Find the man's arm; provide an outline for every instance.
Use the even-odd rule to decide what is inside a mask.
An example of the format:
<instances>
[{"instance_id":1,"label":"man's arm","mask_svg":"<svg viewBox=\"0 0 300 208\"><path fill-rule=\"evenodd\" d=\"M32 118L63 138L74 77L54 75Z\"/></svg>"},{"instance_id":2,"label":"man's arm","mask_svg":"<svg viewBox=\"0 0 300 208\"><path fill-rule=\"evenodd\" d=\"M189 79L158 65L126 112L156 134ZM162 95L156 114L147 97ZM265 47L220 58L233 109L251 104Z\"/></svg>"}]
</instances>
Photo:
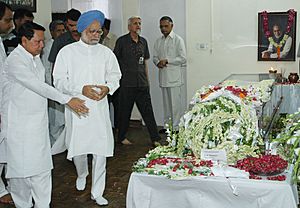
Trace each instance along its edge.
<instances>
[{"instance_id":1,"label":"man's arm","mask_svg":"<svg viewBox=\"0 0 300 208\"><path fill-rule=\"evenodd\" d=\"M289 37L286 42L282 51L280 54L280 58L285 58L288 54L291 48L292 44L292 39L293 38Z\"/></svg>"}]
</instances>

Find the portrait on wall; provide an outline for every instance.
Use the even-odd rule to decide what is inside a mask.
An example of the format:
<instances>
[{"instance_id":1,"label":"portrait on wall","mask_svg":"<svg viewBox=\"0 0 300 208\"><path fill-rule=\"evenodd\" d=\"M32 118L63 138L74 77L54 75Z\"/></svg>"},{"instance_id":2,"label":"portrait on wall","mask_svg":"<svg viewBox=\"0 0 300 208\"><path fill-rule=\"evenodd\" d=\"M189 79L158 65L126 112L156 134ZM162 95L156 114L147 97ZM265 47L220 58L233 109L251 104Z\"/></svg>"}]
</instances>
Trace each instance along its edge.
<instances>
[{"instance_id":1,"label":"portrait on wall","mask_svg":"<svg viewBox=\"0 0 300 208\"><path fill-rule=\"evenodd\" d=\"M292 9L286 12L269 12L265 11L258 13L258 61L295 61L296 52L296 19L297 13Z\"/></svg>"},{"instance_id":2,"label":"portrait on wall","mask_svg":"<svg viewBox=\"0 0 300 208\"><path fill-rule=\"evenodd\" d=\"M36 12L36 0L0 0L10 5L14 11L17 9L23 8L21 9L27 9L32 12Z\"/></svg>"}]
</instances>

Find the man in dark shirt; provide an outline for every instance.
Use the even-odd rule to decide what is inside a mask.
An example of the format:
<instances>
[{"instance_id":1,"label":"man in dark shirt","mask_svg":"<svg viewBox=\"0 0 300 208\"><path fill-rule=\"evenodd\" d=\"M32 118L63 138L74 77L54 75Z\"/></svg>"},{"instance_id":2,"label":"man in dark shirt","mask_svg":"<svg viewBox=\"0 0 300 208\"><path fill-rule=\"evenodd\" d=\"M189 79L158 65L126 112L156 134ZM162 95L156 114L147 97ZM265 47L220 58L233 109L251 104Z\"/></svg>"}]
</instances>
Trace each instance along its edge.
<instances>
[{"instance_id":1,"label":"man in dark shirt","mask_svg":"<svg viewBox=\"0 0 300 208\"><path fill-rule=\"evenodd\" d=\"M149 89L148 76L148 71L146 61L150 58L147 42L143 37L139 36L141 28L141 17L131 17L128 21L128 27L129 33L121 37L117 40L114 52L118 60L122 74L120 85L119 104L119 129L118 140L123 144L132 144L126 137L126 134L128 130L130 118L134 103L136 104L146 125L152 141L155 146L159 145L160 136L159 136L156 122L154 117Z\"/></svg>"},{"instance_id":2,"label":"man in dark shirt","mask_svg":"<svg viewBox=\"0 0 300 208\"><path fill-rule=\"evenodd\" d=\"M17 36L19 28L24 24L24 23L33 21L34 17L32 12L26 9L18 9L14 12L13 19L15 29L12 30L4 39L5 39L3 42L5 49L6 53L9 55L12 50L17 47L20 42L20 37Z\"/></svg>"},{"instance_id":3,"label":"man in dark shirt","mask_svg":"<svg viewBox=\"0 0 300 208\"><path fill-rule=\"evenodd\" d=\"M49 61L50 62L54 64L56 59L56 57L61 48L62 48L67 45L80 40L80 35L77 30L77 22L81 14L80 11L79 11L75 9L70 9L66 14L66 22L67 32L58 37L53 43L48 59Z\"/></svg>"}]
</instances>

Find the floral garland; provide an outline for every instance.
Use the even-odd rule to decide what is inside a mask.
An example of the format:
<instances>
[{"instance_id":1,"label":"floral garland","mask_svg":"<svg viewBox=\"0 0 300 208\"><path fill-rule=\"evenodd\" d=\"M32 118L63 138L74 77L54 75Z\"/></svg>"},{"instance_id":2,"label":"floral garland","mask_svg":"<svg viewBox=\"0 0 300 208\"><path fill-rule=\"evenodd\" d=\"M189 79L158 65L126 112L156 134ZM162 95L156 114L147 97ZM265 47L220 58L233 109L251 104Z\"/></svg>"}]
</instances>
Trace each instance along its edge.
<instances>
[{"instance_id":1,"label":"floral garland","mask_svg":"<svg viewBox=\"0 0 300 208\"><path fill-rule=\"evenodd\" d=\"M194 155L199 158L201 154L201 149L212 149L216 148L223 143L229 141L234 145L240 146L245 145L250 146L251 151L247 152L253 152L257 149L254 146L258 143L262 143L261 139L259 138L257 120L256 114L253 108L241 101L241 99L235 96L236 102L227 97L221 96L225 94L220 94L220 96L208 102L204 102L195 104L191 111L185 114L182 119L180 124L179 135L175 138L177 142L172 142L172 144L176 143L177 147L177 152L180 156L185 153L187 149L191 149ZM229 161L234 163L236 161ZM210 97L212 97L212 93Z\"/></svg>"},{"instance_id":2,"label":"floral garland","mask_svg":"<svg viewBox=\"0 0 300 208\"><path fill-rule=\"evenodd\" d=\"M278 43L276 43L271 35L271 33L269 29L268 16L267 10L262 12L263 22L263 27L265 36L274 47L276 47L278 56L279 58L280 52L280 48L284 45L287 40L289 36L287 35L289 34L293 24L295 17L295 12L293 9L289 9L291 10L288 10L288 20L286 30L282 40Z\"/></svg>"}]
</instances>

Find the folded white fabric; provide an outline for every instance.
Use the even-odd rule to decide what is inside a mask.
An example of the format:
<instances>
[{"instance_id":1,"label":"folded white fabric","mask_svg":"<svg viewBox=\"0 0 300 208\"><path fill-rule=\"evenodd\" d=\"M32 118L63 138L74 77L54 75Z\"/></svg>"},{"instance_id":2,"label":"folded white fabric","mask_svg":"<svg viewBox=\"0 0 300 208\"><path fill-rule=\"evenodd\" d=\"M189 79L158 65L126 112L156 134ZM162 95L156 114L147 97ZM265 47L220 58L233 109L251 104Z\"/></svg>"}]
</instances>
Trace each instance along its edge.
<instances>
[{"instance_id":1,"label":"folded white fabric","mask_svg":"<svg viewBox=\"0 0 300 208\"><path fill-rule=\"evenodd\" d=\"M211 168L212 172L213 172L214 176L224 177L237 178L249 178L249 173L247 172L246 171L231 167L221 167L215 166Z\"/></svg>"}]
</instances>

